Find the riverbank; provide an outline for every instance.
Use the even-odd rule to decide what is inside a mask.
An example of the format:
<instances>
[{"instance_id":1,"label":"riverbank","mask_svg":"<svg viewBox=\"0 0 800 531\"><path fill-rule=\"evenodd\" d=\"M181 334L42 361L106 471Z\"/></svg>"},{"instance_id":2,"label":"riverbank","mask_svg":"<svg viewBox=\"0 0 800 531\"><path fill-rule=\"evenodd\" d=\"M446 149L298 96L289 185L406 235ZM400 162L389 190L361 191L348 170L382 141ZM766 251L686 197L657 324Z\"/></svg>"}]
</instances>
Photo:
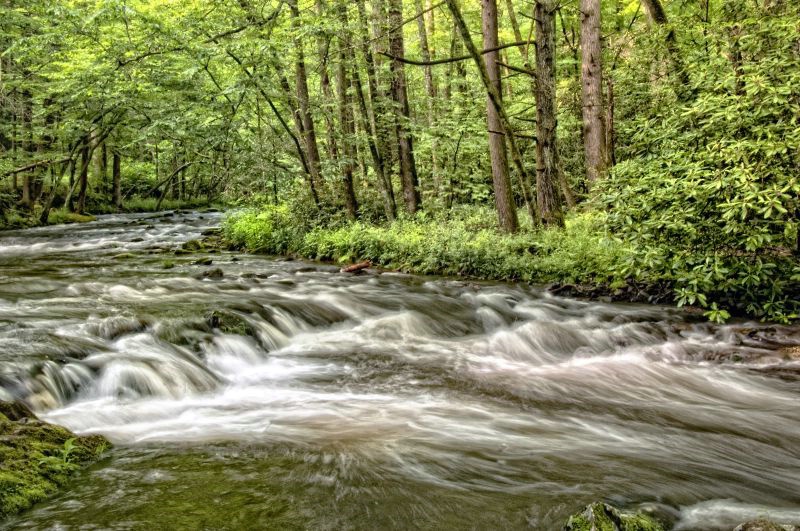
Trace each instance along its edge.
<instances>
[{"instance_id":1,"label":"riverbank","mask_svg":"<svg viewBox=\"0 0 800 531\"><path fill-rule=\"evenodd\" d=\"M119 209L109 203L101 203L90 206L84 214L72 212L63 207L51 209L46 225L52 225L82 223L94 221L98 215L118 213L134 213L157 212L175 210L204 210L221 208L223 205L202 199L182 200L176 200L166 199L160 202L155 198L142 198L136 197L126 201L123 208ZM32 211L22 211L9 207L0 214L0 230L29 228L41 225L41 207Z\"/></svg>"},{"instance_id":2,"label":"riverbank","mask_svg":"<svg viewBox=\"0 0 800 531\"><path fill-rule=\"evenodd\" d=\"M104 437L97 435L81 437L62 427L39 420L29 408L21 403L0 401L0 520L22 511L43 500L68 483L72 474L80 468L96 461L111 445Z\"/></svg>"}]
</instances>

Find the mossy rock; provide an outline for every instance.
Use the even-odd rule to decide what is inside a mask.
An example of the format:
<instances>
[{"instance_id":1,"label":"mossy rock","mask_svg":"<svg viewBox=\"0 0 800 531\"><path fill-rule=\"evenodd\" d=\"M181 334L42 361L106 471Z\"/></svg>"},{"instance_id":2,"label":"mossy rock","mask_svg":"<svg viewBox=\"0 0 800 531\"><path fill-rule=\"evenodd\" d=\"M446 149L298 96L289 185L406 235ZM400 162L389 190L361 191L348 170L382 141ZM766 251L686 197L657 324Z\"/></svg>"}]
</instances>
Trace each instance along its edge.
<instances>
[{"instance_id":1,"label":"mossy rock","mask_svg":"<svg viewBox=\"0 0 800 531\"><path fill-rule=\"evenodd\" d=\"M665 531L664 526L653 518L643 513L624 513L618 509L608 504L598 502L589 505L581 512L571 516L564 527L564 531Z\"/></svg>"},{"instance_id":2,"label":"mossy rock","mask_svg":"<svg viewBox=\"0 0 800 531\"><path fill-rule=\"evenodd\" d=\"M201 241L196 239L192 239L187 241L181 246L182 250L192 252L197 252L205 250L205 245Z\"/></svg>"},{"instance_id":3,"label":"mossy rock","mask_svg":"<svg viewBox=\"0 0 800 531\"><path fill-rule=\"evenodd\" d=\"M43 500L65 484L76 470L97 460L112 445L103 437L98 435L81 437L62 427L41 421L23 404L16 402L0 402L0 519L24 510Z\"/></svg>"}]
</instances>

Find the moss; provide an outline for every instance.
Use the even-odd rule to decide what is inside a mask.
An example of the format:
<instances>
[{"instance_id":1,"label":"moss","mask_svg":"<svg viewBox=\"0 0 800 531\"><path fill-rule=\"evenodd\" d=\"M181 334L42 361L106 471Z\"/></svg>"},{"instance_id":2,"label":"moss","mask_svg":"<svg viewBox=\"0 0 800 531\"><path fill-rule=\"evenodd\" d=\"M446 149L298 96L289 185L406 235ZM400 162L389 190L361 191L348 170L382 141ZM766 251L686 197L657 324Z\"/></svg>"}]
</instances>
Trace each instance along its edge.
<instances>
[{"instance_id":1,"label":"moss","mask_svg":"<svg viewBox=\"0 0 800 531\"><path fill-rule=\"evenodd\" d=\"M0 402L0 518L17 513L44 499L69 481L70 475L80 468L96 460L111 444L101 436L79 437L65 428L38 420L27 408L20 404Z\"/></svg>"},{"instance_id":2,"label":"moss","mask_svg":"<svg viewBox=\"0 0 800 531\"><path fill-rule=\"evenodd\" d=\"M592 503L581 512L571 516L565 526L565 531L664 531L664 526L651 517L642 513L631 514L622 512L618 509L605 503Z\"/></svg>"},{"instance_id":3,"label":"moss","mask_svg":"<svg viewBox=\"0 0 800 531\"><path fill-rule=\"evenodd\" d=\"M199 252L205 250L205 246L201 241L196 239L192 239L185 242L182 246L182 250L192 252Z\"/></svg>"},{"instance_id":4,"label":"moss","mask_svg":"<svg viewBox=\"0 0 800 531\"><path fill-rule=\"evenodd\" d=\"M83 223L97 220L94 216L90 215L71 212L61 209L63 210L52 210L48 218L48 224L77 223Z\"/></svg>"}]
</instances>

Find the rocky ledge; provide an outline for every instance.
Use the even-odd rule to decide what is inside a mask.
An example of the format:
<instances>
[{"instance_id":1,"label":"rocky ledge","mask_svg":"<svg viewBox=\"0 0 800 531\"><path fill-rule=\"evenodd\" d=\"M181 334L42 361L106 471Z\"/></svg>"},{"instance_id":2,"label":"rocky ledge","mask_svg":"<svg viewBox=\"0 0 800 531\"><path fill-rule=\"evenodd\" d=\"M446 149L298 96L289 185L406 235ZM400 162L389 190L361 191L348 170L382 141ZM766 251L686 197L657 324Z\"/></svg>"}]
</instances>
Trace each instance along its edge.
<instances>
[{"instance_id":1,"label":"rocky ledge","mask_svg":"<svg viewBox=\"0 0 800 531\"><path fill-rule=\"evenodd\" d=\"M81 437L64 428L39 420L29 408L21 403L0 401L0 520L21 511L46 498L68 482L70 477L76 470L97 460L112 445L103 437L98 435Z\"/></svg>"}]
</instances>

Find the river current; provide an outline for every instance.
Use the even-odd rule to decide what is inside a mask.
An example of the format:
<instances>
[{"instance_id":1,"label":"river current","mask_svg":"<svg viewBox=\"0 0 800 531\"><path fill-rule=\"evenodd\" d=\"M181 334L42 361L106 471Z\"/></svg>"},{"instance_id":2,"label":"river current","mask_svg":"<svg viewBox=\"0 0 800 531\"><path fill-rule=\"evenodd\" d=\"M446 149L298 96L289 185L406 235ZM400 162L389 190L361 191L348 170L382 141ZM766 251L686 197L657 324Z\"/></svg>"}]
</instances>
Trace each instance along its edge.
<instances>
[{"instance_id":1,"label":"river current","mask_svg":"<svg viewBox=\"0 0 800 531\"><path fill-rule=\"evenodd\" d=\"M116 444L106 459L79 473L67 489L4 525L12 529L560 529L568 515L597 500L655 512L681 530L729 529L746 519L765 516L782 523L800 523L800 358L776 349L800 344L798 329L749 323L716 326L675 308L580 301L552 296L540 287L383 273L343 274L334 266L228 252L173 254L183 244L220 224L221 213L179 213L102 216L96 223L0 232L0 399L23 399L44 418L83 434L102 433Z\"/></svg>"}]
</instances>

